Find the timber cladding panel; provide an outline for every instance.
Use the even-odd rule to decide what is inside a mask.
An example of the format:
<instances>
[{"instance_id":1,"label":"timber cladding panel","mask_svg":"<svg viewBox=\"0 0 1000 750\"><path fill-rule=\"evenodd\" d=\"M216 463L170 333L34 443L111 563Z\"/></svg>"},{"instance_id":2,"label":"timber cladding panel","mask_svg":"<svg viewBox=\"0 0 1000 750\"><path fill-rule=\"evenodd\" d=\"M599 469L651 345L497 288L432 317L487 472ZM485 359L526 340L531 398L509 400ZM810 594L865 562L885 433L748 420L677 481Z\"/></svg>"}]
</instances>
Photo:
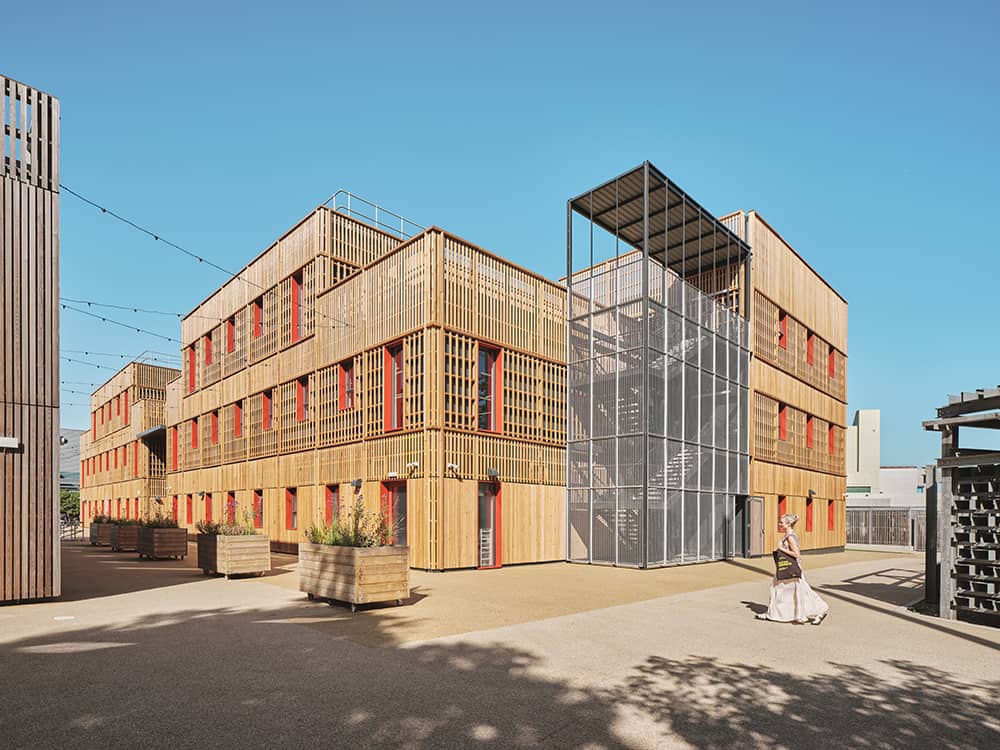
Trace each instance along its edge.
<instances>
[{"instance_id":1,"label":"timber cladding panel","mask_svg":"<svg viewBox=\"0 0 1000 750\"><path fill-rule=\"evenodd\" d=\"M19 447L0 449L0 603L60 596L61 588L58 523L59 337L59 101L50 95L0 75L0 332L0 437L15 438Z\"/></svg>"}]
</instances>

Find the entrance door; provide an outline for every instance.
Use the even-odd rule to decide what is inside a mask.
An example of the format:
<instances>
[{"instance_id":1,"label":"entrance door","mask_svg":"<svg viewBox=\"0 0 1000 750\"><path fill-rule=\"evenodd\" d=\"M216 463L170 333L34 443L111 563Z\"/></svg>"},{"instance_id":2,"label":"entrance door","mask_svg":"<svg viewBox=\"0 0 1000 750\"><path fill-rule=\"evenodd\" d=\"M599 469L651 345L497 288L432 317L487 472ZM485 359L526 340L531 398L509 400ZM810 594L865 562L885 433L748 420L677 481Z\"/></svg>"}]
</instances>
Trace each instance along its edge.
<instances>
[{"instance_id":1,"label":"entrance door","mask_svg":"<svg viewBox=\"0 0 1000 750\"><path fill-rule=\"evenodd\" d=\"M748 533L746 549L748 557L755 557L764 555L764 497L755 496L747 498L748 516Z\"/></svg>"},{"instance_id":2,"label":"entrance door","mask_svg":"<svg viewBox=\"0 0 1000 750\"><path fill-rule=\"evenodd\" d=\"M478 483L478 533L477 544L479 569L501 567L501 557L499 552L501 539L499 485L495 483Z\"/></svg>"},{"instance_id":3,"label":"entrance door","mask_svg":"<svg viewBox=\"0 0 1000 750\"><path fill-rule=\"evenodd\" d=\"M406 546L408 542L407 527L407 504L406 481L400 482L387 482L382 484L381 499L381 509L390 529L389 543L398 546Z\"/></svg>"}]
</instances>

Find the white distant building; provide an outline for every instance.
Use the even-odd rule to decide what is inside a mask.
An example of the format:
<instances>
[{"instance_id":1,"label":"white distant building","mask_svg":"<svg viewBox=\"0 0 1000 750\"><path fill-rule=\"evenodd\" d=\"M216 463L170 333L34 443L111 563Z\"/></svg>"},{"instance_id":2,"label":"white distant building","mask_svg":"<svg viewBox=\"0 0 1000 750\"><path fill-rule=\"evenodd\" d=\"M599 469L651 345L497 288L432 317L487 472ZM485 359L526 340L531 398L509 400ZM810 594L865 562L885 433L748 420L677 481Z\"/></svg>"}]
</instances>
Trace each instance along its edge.
<instances>
[{"instance_id":1,"label":"white distant building","mask_svg":"<svg viewBox=\"0 0 1000 750\"><path fill-rule=\"evenodd\" d=\"M915 466L880 466L880 411L876 409L864 409L856 412L852 425L847 428L846 442L847 456L847 507L891 507L896 508L925 507L924 490L926 483L925 468Z\"/></svg>"}]
</instances>

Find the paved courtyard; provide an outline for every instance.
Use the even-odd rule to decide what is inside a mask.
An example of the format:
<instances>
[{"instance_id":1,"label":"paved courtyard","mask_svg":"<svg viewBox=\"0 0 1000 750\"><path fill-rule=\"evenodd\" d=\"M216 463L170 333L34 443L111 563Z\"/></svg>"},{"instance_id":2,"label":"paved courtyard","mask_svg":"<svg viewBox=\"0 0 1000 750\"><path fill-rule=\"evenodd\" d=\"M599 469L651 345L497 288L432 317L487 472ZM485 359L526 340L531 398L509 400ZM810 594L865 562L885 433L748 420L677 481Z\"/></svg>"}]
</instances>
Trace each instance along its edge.
<instances>
[{"instance_id":1,"label":"paved courtyard","mask_svg":"<svg viewBox=\"0 0 1000 750\"><path fill-rule=\"evenodd\" d=\"M856 552L806 557L808 577L831 605L831 614L821 627L759 623L752 615L766 603L769 560L706 564L652 572L559 564L440 574L413 572L413 597L402 606L374 608L352 615L347 608L308 601L296 589L295 557L274 554L272 574L258 579L204 578L191 559L154 562L75 543L63 545L64 600L0 608L0 747L377 747L722 748L739 747L992 748L1000 745L1000 631L912 614L903 606L920 597L922 560L919 556Z\"/></svg>"}]
</instances>

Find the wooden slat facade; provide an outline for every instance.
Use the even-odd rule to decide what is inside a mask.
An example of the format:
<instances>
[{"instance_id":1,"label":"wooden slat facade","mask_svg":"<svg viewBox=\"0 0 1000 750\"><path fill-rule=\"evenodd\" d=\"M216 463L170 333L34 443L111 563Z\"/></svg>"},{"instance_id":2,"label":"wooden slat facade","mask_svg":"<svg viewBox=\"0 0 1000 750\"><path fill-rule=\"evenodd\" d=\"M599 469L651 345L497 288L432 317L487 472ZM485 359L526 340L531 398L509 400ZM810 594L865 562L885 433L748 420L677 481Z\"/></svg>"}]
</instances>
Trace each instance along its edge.
<instances>
[{"instance_id":1,"label":"wooden slat facade","mask_svg":"<svg viewBox=\"0 0 1000 750\"><path fill-rule=\"evenodd\" d=\"M303 529L324 519L328 488L335 488L343 511L352 504L357 480L368 507L377 509L387 481L406 482L410 561L415 568L439 569L477 566L477 490L496 469L502 496L500 558L505 564L565 558L565 291L555 284L435 227L404 241L322 206L315 210L185 318L182 324L183 376L167 388L168 497L180 508L179 521L190 528L207 515L220 518L231 492L242 511L263 502L262 529L281 550L303 541ZM499 430L479 430L477 420L477 362L481 346L498 355ZM402 369L401 411L397 428L386 424L387 357L398 347ZM288 488L295 488L295 528L289 528Z\"/></svg>"},{"instance_id":2,"label":"wooden slat facade","mask_svg":"<svg viewBox=\"0 0 1000 750\"><path fill-rule=\"evenodd\" d=\"M0 75L0 336L0 437L16 439L19 447L0 450L0 603L56 597L61 594L58 497L59 382L59 276L59 102L55 97Z\"/></svg>"}]
</instances>

